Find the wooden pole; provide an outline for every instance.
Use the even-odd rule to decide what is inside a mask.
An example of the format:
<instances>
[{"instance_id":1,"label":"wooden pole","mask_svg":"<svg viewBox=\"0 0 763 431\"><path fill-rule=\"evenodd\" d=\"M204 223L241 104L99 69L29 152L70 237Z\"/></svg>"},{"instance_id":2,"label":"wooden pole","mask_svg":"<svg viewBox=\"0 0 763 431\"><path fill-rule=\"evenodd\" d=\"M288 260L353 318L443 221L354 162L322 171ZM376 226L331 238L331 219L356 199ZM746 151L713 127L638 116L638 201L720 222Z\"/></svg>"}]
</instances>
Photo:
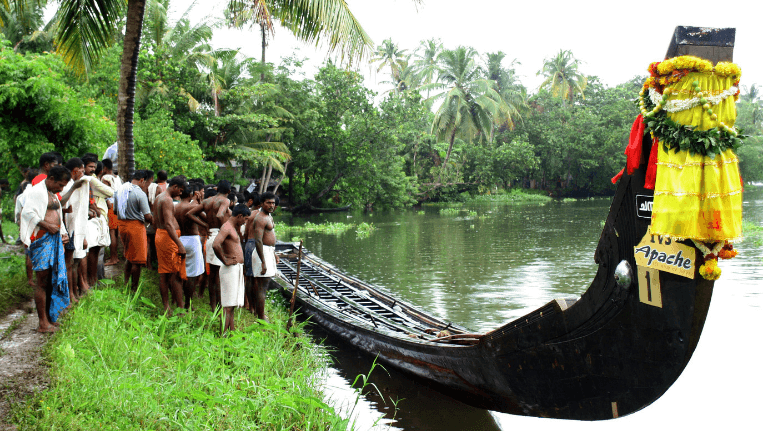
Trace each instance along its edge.
<instances>
[{"instance_id":1,"label":"wooden pole","mask_svg":"<svg viewBox=\"0 0 763 431\"><path fill-rule=\"evenodd\" d=\"M294 287L292 295L290 302L290 307L289 316L287 324L287 330L291 328L296 299L296 295L298 287L301 266L302 248L303 242L301 239L299 244L298 259L298 263L296 275L294 283Z\"/></svg>"}]
</instances>

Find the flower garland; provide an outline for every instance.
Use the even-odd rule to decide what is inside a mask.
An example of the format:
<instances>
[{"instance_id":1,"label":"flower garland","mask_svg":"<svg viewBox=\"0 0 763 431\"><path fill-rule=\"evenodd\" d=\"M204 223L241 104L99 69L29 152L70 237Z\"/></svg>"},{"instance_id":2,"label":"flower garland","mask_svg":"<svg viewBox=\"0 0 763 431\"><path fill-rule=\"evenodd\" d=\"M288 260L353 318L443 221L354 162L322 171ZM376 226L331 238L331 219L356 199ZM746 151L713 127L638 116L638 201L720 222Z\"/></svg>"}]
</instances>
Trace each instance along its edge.
<instances>
[{"instance_id":1,"label":"flower garland","mask_svg":"<svg viewBox=\"0 0 763 431\"><path fill-rule=\"evenodd\" d=\"M677 152L683 150L689 151L692 155L697 153L712 158L728 149L737 150L742 144L742 140L746 137L733 128L718 120L717 114L713 113L710 102L719 96L726 96L725 92L717 96L712 96L701 91L698 81L692 82L694 92L697 96L698 102L712 119L719 122L718 128L703 131L699 131L690 126L684 126L668 118L665 107L670 103L668 99L673 90L658 83L654 75L646 80L639 94L638 100L639 108L647 127L653 136L658 138L667 152L673 149ZM691 72L707 69L703 63L693 63L693 69L674 69L678 65L685 65L678 61L672 61L673 68L665 68L671 71L671 78L685 76ZM720 64L722 73L737 73L738 66L728 63L724 65ZM657 73L661 63L652 63L649 68L650 73ZM734 85L737 90L733 97L738 97L738 81ZM668 60L684 59L691 56L684 56ZM649 92L649 97L645 96Z\"/></svg>"},{"instance_id":2,"label":"flower garland","mask_svg":"<svg viewBox=\"0 0 763 431\"><path fill-rule=\"evenodd\" d=\"M714 244L712 250L700 241L692 240L695 246L703 253L704 261L703 265L700 266L699 271L700 275L707 280L716 280L720 278L721 270L718 266L718 258L725 259L730 259L736 257L738 253L730 242L719 242Z\"/></svg>"}]
</instances>

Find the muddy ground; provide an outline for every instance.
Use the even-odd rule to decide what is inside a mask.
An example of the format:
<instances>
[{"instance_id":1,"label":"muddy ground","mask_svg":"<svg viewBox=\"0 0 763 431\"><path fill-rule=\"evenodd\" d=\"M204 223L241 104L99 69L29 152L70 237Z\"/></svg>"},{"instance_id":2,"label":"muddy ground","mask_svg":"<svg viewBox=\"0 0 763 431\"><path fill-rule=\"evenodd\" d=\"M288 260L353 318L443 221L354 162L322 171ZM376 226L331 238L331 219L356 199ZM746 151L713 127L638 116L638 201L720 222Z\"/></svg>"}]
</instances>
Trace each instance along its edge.
<instances>
[{"instance_id":1,"label":"muddy ground","mask_svg":"<svg viewBox=\"0 0 763 431\"><path fill-rule=\"evenodd\" d=\"M16 427L8 422L9 409L12 403L22 400L48 387L50 380L47 366L41 353L51 334L41 334L36 331L38 324L37 314L33 300L19 304L0 319L0 431L16 430ZM21 253L24 248L20 246L0 244L0 252L12 252ZM121 266L106 267L106 278L122 270Z\"/></svg>"}]
</instances>

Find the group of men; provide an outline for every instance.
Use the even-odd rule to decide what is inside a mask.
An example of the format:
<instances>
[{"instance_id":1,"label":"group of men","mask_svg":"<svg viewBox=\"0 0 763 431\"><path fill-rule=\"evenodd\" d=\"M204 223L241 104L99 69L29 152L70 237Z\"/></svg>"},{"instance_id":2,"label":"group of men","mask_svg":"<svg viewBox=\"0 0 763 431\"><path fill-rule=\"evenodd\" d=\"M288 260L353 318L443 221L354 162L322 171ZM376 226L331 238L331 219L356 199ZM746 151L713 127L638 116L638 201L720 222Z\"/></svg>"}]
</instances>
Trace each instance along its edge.
<instances>
[{"instance_id":1,"label":"group of men","mask_svg":"<svg viewBox=\"0 0 763 431\"><path fill-rule=\"evenodd\" d=\"M119 263L118 241L122 242L125 262L124 279L135 291L139 285L142 268L150 265L152 256L156 257L160 281L160 291L165 312L170 313L170 294L176 307L185 309L195 295L202 295L207 288L211 308L222 307L225 317L225 330L234 330L233 312L236 307L246 307L261 319L266 319L264 309L267 286L276 269L274 222L271 215L278 202L272 193L231 193L231 184L224 180L213 186L205 186L202 180L176 176L167 181L167 172L159 171L155 182L152 170L136 170L128 182L123 183L112 169L112 161L106 158L100 163L92 153L65 161L56 153L47 153L40 157L40 173L23 186L16 207L21 239L27 249L30 284L36 284L35 296L40 332L53 332L60 312L86 292L96 283L99 257L103 247L109 247L109 256L103 261L106 266ZM36 283L32 281L31 270L35 271Z\"/></svg>"}]
</instances>

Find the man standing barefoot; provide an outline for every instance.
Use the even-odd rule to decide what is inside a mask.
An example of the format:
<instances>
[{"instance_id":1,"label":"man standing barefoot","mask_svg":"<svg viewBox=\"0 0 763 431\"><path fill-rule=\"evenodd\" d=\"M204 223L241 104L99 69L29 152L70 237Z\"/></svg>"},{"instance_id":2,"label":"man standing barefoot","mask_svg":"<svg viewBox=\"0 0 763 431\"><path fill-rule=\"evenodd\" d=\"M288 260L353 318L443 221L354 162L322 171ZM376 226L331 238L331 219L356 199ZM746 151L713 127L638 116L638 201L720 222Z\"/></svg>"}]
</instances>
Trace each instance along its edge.
<instances>
[{"instance_id":1,"label":"man standing barefoot","mask_svg":"<svg viewBox=\"0 0 763 431\"><path fill-rule=\"evenodd\" d=\"M158 265L158 271L160 275L160 290L165 312L171 313L168 298L168 291L171 290L175 305L180 308L186 308L182 295L182 284L186 277L185 264L186 250L180 239L180 229L174 214L174 208L173 199L182 193L187 185L184 177L177 176L171 179L165 190L158 195L154 203L154 210L156 231L155 240Z\"/></svg>"},{"instance_id":2,"label":"man standing barefoot","mask_svg":"<svg viewBox=\"0 0 763 431\"><path fill-rule=\"evenodd\" d=\"M219 271L223 263L219 260L211 249L215 239L219 232L221 226L228 220L229 200L227 196L230 191L230 183L226 180L221 180L217 186L217 193L216 195L206 199L202 202L203 210L206 215L206 221L209 227L209 235L207 241L207 248L206 261L210 266L210 272L208 278L208 286L210 298L210 307L213 309L220 304L220 294Z\"/></svg>"},{"instance_id":3,"label":"man standing barefoot","mask_svg":"<svg viewBox=\"0 0 763 431\"><path fill-rule=\"evenodd\" d=\"M221 302L225 317L224 331L231 331L235 330L233 314L234 308L243 306L245 293L243 267L243 253L239 233L240 227L246 222L246 218L250 215L250 210L243 204L239 204L232 210L232 215L219 231L212 245L212 251L222 264L219 271L221 291Z\"/></svg>"},{"instance_id":4,"label":"man standing barefoot","mask_svg":"<svg viewBox=\"0 0 763 431\"><path fill-rule=\"evenodd\" d=\"M125 263L124 282L128 283L132 278L132 289L137 291L142 267L147 264L148 247L145 223L153 221L146 193L148 176L153 177L147 170L137 170L129 183L124 183L114 196L114 205L119 221L118 227L120 238L124 246Z\"/></svg>"},{"instance_id":5,"label":"man standing barefoot","mask_svg":"<svg viewBox=\"0 0 763 431\"><path fill-rule=\"evenodd\" d=\"M190 300L194 294L198 278L205 270L202 247L199 232L199 226L205 227L208 225L198 217L203 209L199 202L193 201L192 186L187 186L180 195L181 201L175 207L174 213L178 223L181 233L180 240L183 244L186 250L186 258L185 260L187 280L185 280L183 288L186 303L190 308Z\"/></svg>"},{"instance_id":6,"label":"man standing barefoot","mask_svg":"<svg viewBox=\"0 0 763 431\"><path fill-rule=\"evenodd\" d=\"M29 255L36 275L37 283L35 291L35 300L39 321L38 332L53 332L57 329L54 325L60 312L69 305L69 293L64 252L64 242L68 242L68 236L64 225L60 202L55 194L61 192L71 177L69 170L62 166L54 166L48 173L46 178L31 189L21 215L20 233L22 240L29 248Z\"/></svg>"},{"instance_id":7,"label":"man standing barefoot","mask_svg":"<svg viewBox=\"0 0 763 431\"><path fill-rule=\"evenodd\" d=\"M274 230L274 222L271 214L275 209L275 195L270 192L265 192L260 196L261 206L260 210L255 216L253 222L253 238L255 241L255 252L252 256L252 265L255 283L254 298L249 300L254 302L256 313L259 319L267 320L264 311L265 300L267 287L271 278L275 275L278 258L275 253L276 236Z\"/></svg>"}]
</instances>

